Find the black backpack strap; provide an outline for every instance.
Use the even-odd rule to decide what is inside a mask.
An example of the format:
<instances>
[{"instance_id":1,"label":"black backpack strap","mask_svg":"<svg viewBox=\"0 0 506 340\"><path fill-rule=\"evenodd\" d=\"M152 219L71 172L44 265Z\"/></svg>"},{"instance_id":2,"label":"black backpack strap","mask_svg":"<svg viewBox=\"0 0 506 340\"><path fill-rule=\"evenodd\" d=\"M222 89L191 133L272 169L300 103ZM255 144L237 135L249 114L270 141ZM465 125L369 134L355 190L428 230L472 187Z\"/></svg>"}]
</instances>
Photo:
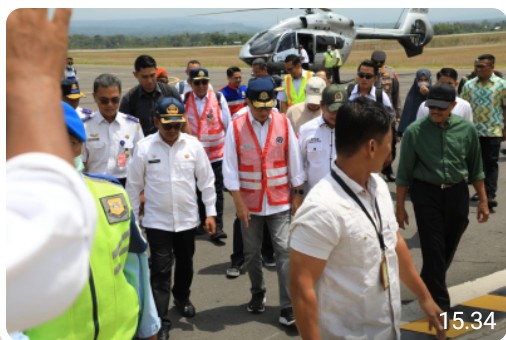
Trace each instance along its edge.
<instances>
[{"instance_id":1,"label":"black backpack strap","mask_svg":"<svg viewBox=\"0 0 506 340\"><path fill-rule=\"evenodd\" d=\"M382 88L378 88L374 89L377 91L375 91L376 101L378 103L383 104L383 92Z\"/></svg>"},{"instance_id":2,"label":"black backpack strap","mask_svg":"<svg viewBox=\"0 0 506 340\"><path fill-rule=\"evenodd\" d=\"M137 91L139 87L139 85L137 85L129 90L128 95L129 101L128 105L130 112L127 113L133 115L137 114L136 110L136 106L138 98L138 94Z\"/></svg>"}]
</instances>

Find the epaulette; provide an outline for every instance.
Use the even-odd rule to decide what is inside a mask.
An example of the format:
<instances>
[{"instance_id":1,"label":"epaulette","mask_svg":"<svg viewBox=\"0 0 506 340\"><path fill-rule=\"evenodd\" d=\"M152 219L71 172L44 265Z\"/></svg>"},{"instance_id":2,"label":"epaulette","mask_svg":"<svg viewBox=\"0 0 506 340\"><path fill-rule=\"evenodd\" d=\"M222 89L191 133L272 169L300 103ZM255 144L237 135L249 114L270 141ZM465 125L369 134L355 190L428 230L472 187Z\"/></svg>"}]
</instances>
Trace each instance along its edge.
<instances>
[{"instance_id":1,"label":"epaulette","mask_svg":"<svg viewBox=\"0 0 506 340\"><path fill-rule=\"evenodd\" d=\"M92 119L95 115L87 115L82 118L81 119L82 122L84 123Z\"/></svg>"},{"instance_id":2,"label":"epaulette","mask_svg":"<svg viewBox=\"0 0 506 340\"><path fill-rule=\"evenodd\" d=\"M127 114L126 117L127 119L132 121L136 123L139 123L139 119L138 118L133 116L129 114Z\"/></svg>"},{"instance_id":3,"label":"epaulette","mask_svg":"<svg viewBox=\"0 0 506 340\"><path fill-rule=\"evenodd\" d=\"M91 179L95 179L99 181L113 183L122 186L121 182L115 177L111 175L106 174L88 173L84 173L82 174Z\"/></svg>"},{"instance_id":4,"label":"epaulette","mask_svg":"<svg viewBox=\"0 0 506 340\"><path fill-rule=\"evenodd\" d=\"M88 115L92 115L94 113L93 110L85 108L82 108L81 111L84 114Z\"/></svg>"}]
</instances>

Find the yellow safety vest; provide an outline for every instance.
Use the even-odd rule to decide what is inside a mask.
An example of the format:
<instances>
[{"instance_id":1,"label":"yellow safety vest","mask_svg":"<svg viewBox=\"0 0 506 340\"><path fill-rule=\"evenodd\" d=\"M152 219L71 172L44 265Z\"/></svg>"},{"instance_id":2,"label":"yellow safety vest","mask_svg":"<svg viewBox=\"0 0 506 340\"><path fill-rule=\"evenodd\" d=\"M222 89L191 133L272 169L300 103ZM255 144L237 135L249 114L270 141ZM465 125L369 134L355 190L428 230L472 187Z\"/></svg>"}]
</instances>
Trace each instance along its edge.
<instances>
[{"instance_id":1,"label":"yellow safety vest","mask_svg":"<svg viewBox=\"0 0 506 340\"><path fill-rule=\"evenodd\" d=\"M119 340L132 339L135 335L138 323L139 307L139 301L135 288L128 283L123 271L129 247L130 233L130 218L131 208L126 192L121 186L104 180L85 177L86 183L96 202L98 213L97 224L90 259L90 276L88 281L72 306L60 316L25 332L31 339L45 339L49 340L64 339L90 339Z\"/></svg>"},{"instance_id":2,"label":"yellow safety vest","mask_svg":"<svg viewBox=\"0 0 506 340\"><path fill-rule=\"evenodd\" d=\"M298 93L296 92L292 77L290 74L286 75L284 80L285 82L286 91L287 107L289 107L295 104L300 103L305 101L305 91L307 80L312 77L312 72L303 71L302 78ZM305 72L305 77L303 76Z\"/></svg>"},{"instance_id":3,"label":"yellow safety vest","mask_svg":"<svg viewBox=\"0 0 506 340\"><path fill-rule=\"evenodd\" d=\"M332 68L336 66L337 60L335 52L331 50L330 52L326 51L324 55L325 57L325 68Z\"/></svg>"}]
</instances>

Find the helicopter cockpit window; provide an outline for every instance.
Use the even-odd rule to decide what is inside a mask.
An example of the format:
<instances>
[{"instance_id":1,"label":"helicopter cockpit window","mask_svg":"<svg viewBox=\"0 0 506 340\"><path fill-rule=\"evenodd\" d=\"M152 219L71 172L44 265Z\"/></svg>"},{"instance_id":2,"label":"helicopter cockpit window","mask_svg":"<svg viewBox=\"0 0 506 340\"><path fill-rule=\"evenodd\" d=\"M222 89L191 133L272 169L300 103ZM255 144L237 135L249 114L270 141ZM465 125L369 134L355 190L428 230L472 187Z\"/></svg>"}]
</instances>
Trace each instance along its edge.
<instances>
[{"instance_id":1,"label":"helicopter cockpit window","mask_svg":"<svg viewBox=\"0 0 506 340\"><path fill-rule=\"evenodd\" d=\"M336 43L335 42L334 37L322 36L316 36L316 53L323 53L327 51L327 49L328 45L332 45Z\"/></svg>"},{"instance_id":2,"label":"helicopter cockpit window","mask_svg":"<svg viewBox=\"0 0 506 340\"><path fill-rule=\"evenodd\" d=\"M279 39L284 30L282 29L271 29L260 33L257 36L250 44L250 53L253 55L260 55L269 54L273 53Z\"/></svg>"},{"instance_id":3,"label":"helicopter cockpit window","mask_svg":"<svg viewBox=\"0 0 506 340\"><path fill-rule=\"evenodd\" d=\"M290 33L283 36L281 41L277 50L277 52L281 52L287 50L296 48L295 35L295 33Z\"/></svg>"}]
</instances>

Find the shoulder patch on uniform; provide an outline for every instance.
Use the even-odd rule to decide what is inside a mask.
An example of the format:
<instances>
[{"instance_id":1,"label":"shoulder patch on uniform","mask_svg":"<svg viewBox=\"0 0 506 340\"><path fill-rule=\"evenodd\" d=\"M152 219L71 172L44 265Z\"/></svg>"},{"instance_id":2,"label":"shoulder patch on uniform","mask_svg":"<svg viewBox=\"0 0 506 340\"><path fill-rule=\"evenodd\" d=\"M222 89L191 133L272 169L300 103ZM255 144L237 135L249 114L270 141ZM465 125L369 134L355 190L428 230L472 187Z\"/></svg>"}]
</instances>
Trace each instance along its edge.
<instances>
[{"instance_id":1,"label":"shoulder patch on uniform","mask_svg":"<svg viewBox=\"0 0 506 340\"><path fill-rule=\"evenodd\" d=\"M138 118L133 116L129 114L127 114L126 117L127 119L132 121L136 123L139 123L139 119Z\"/></svg>"},{"instance_id":2,"label":"shoulder patch on uniform","mask_svg":"<svg viewBox=\"0 0 506 340\"><path fill-rule=\"evenodd\" d=\"M89 115L93 114L94 113L91 109L83 108L82 108L81 112L84 114Z\"/></svg>"},{"instance_id":3,"label":"shoulder patch on uniform","mask_svg":"<svg viewBox=\"0 0 506 340\"><path fill-rule=\"evenodd\" d=\"M109 224L112 224L128 220L129 216L128 208L125 197L122 192L116 195L100 198L100 201L103 208Z\"/></svg>"}]
</instances>

